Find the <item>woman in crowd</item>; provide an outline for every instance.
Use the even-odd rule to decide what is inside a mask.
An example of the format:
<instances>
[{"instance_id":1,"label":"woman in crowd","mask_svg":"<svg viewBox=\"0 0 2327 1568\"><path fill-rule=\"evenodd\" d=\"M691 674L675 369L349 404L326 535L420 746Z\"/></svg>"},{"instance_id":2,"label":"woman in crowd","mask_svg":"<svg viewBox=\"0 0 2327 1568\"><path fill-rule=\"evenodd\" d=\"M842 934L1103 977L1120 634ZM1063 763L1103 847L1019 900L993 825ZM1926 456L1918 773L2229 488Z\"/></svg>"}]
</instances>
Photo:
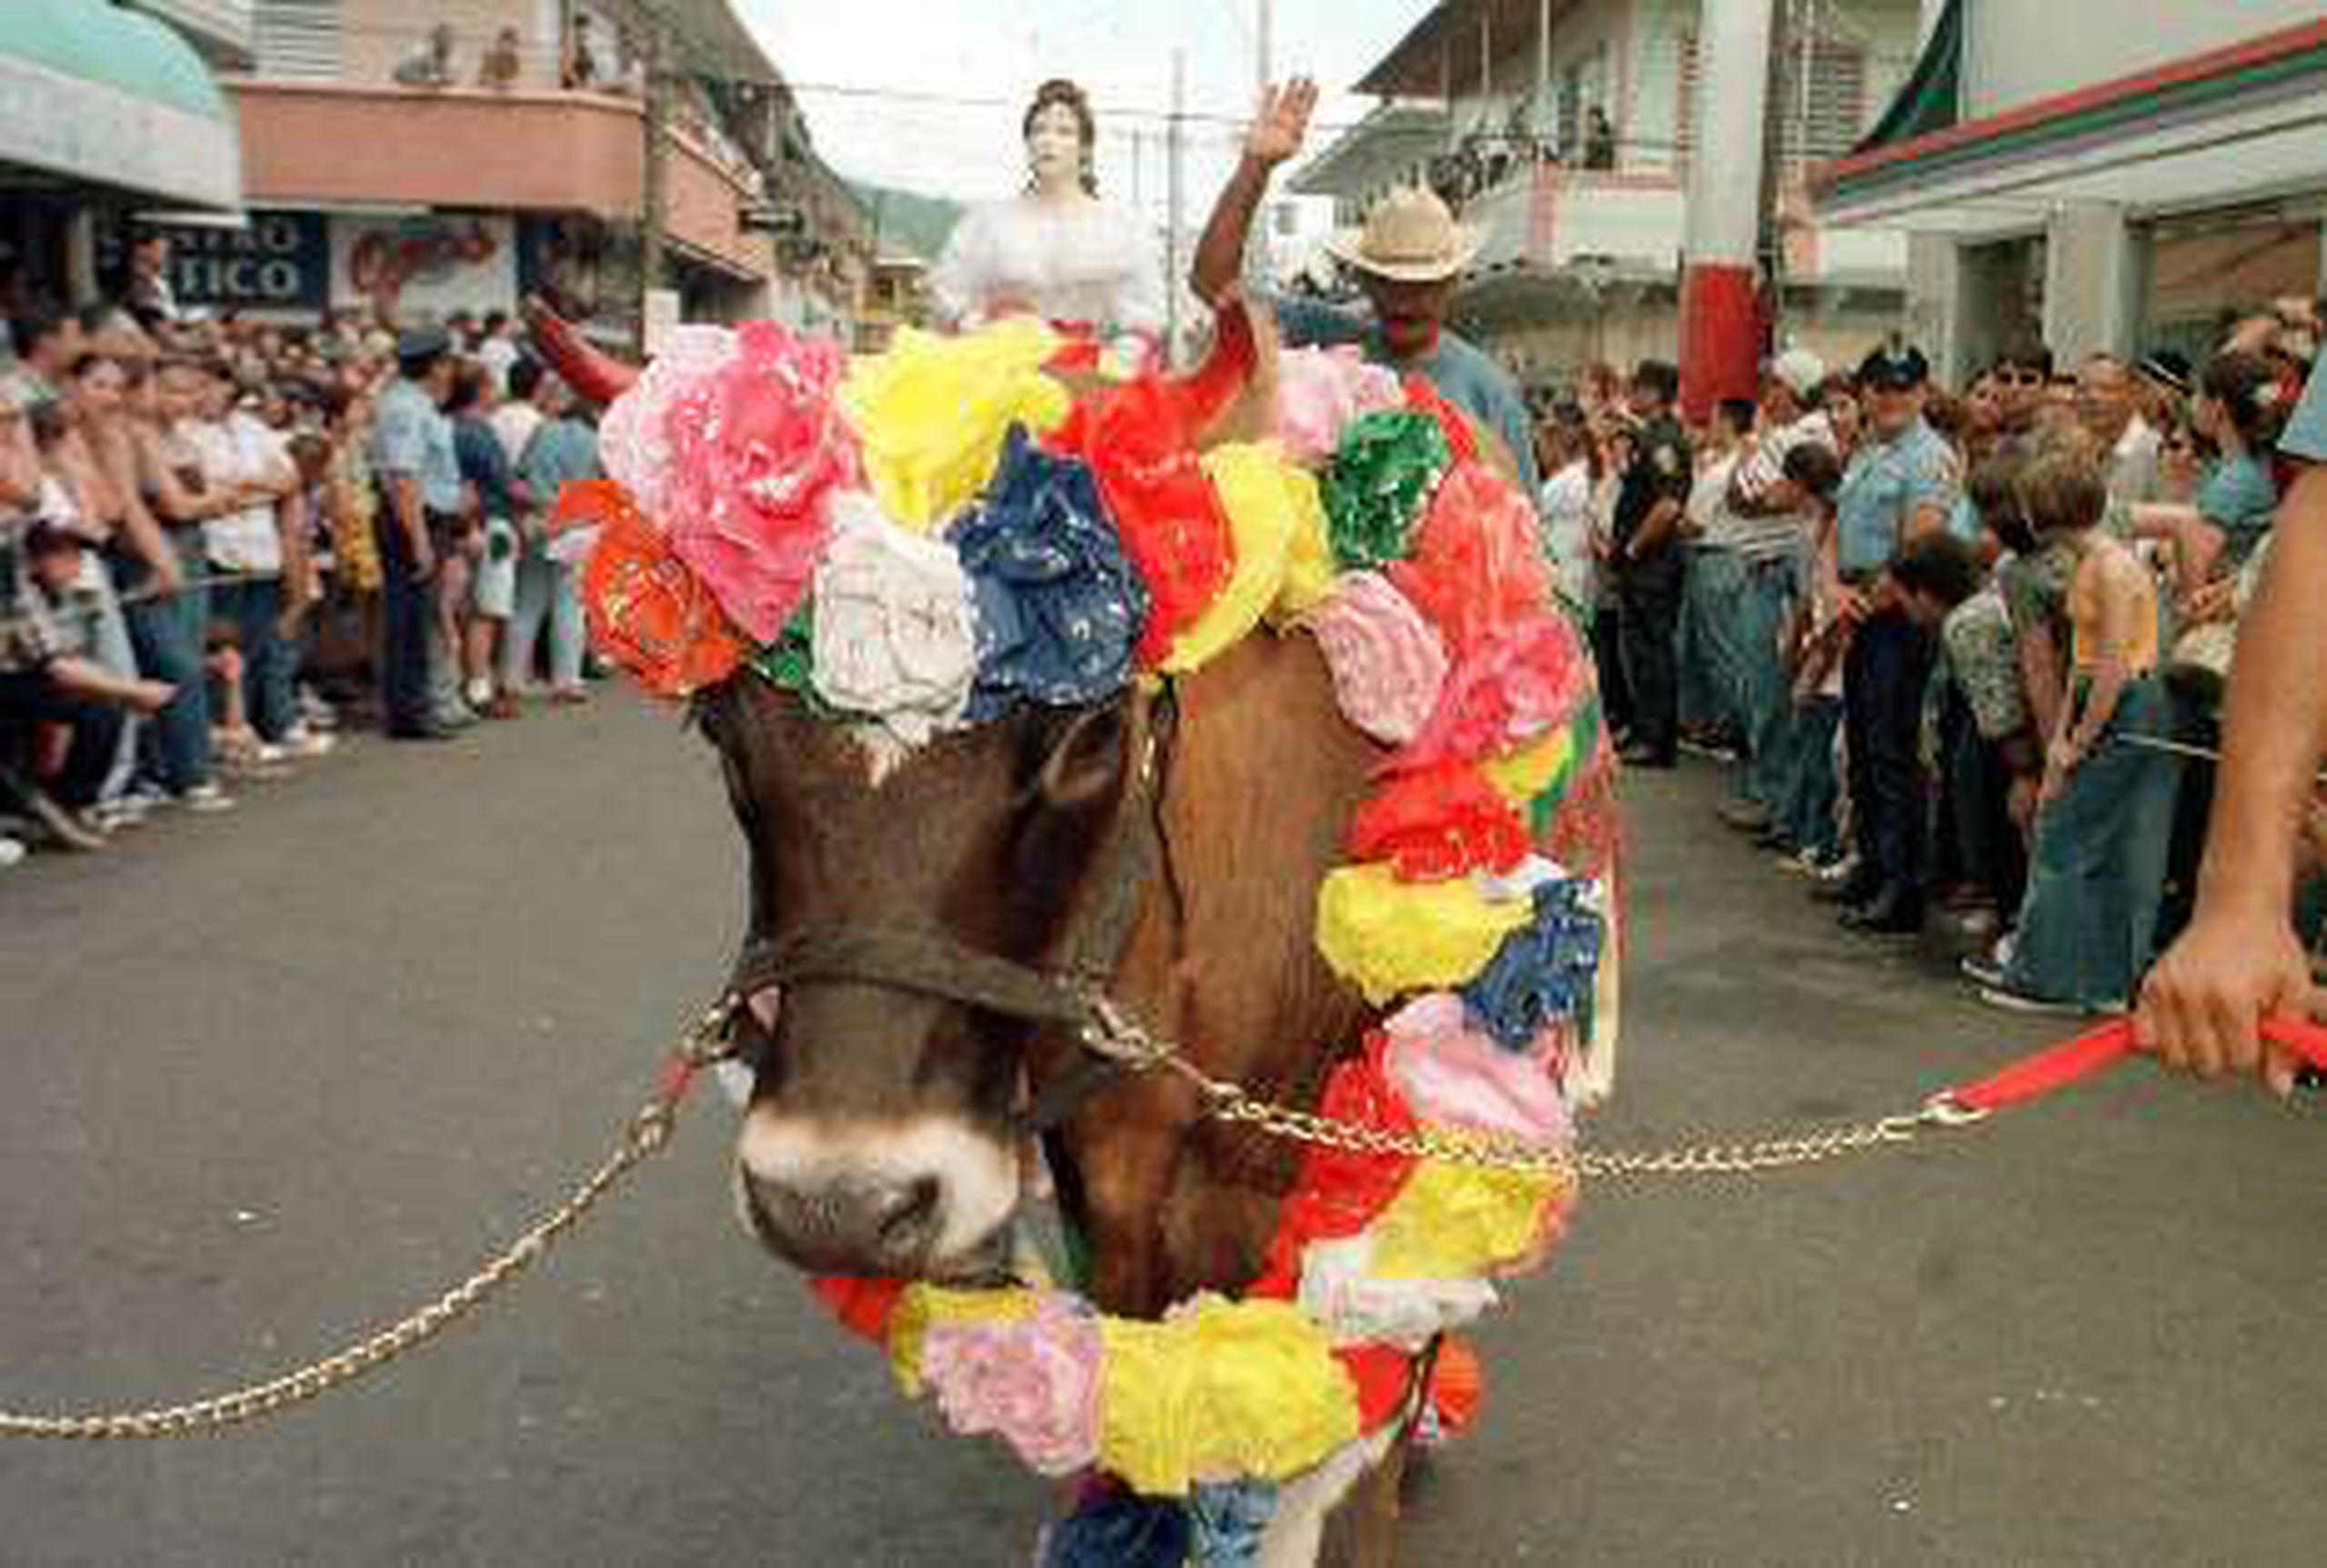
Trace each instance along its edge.
<instances>
[{"instance_id":1,"label":"woman in crowd","mask_svg":"<svg viewBox=\"0 0 2327 1568\"><path fill-rule=\"evenodd\" d=\"M1555 572L1558 591L1573 615L1588 623L1594 601L1596 574L1593 545L1595 493L1602 476L1599 445L1592 436L1585 413L1578 404L1563 404L1554 408L1538 430L1539 468L1545 476L1539 508L1542 546Z\"/></svg>"},{"instance_id":2,"label":"woman in crowd","mask_svg":"<svg viewBox=\"0 0 2327 1568\"><path fill-rule=\"evenodd\" d=\"M1984 999L2010 1009L2076 1014L2119 1011L2125 1005L2152 954L2164 879L2176 774L2172 759L2135 742L2168 734L2166 694L2159 676L2159 624L2156 583L2131 549L2102 527L2109 505L2105 480L2097 464L2082 454L2054 453L2035 459L2019 486L2030 524L2041 540L2063 544L2074 563L2067 594L2072 681L2048 741L2029 884L2008 959L1982 988Z\"/></svg>"},{"instance_id":3,"label":"woman in crowd","mask_svg":"<svg viewBox=\"0 0 2327 1568\"><path fill-rule=\"evenodd\" d=\"M2188 599L2214 576L2232 574L2252 555L2269 529L2277 508L2278 490L2271 465L2272 451L2287 412L2282 379L2276 368L2260 355L2232 352L2214 358L2202 373L2192 415L2192 428L2216 455L2205 469L2196 495L2189 504L2154 503L2133 507L2131 524L2136 536L2165 541L2173 550L2178 596Z\"/></svg>"}]
</instances>

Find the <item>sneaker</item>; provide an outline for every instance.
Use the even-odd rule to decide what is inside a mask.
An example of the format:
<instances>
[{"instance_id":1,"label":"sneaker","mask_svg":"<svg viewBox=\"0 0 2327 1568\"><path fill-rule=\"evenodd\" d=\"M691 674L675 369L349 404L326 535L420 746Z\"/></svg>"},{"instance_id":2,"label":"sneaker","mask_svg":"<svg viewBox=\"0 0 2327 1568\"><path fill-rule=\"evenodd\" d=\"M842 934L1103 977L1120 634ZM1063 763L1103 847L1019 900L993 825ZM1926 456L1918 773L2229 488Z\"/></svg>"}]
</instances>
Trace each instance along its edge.
<instances>
[{"instance_id":1,"label":"sneaker","mask_svg":"<svg viewBox=\"0 0 2327 1568\"><path fill-rule=\"evenodd\" d=\"M12 836L0 836L0 871L22 864L28 856L30 852L23 842Z\"/></svg>"},{"instance_id":2,"label":"sneaker","mask_svg":"<svg viewBox=\"0 0 2327 1568\"><path fill-rule=\"evenodd\" d=\"M2078 1018L2115 1014L2126 1011L2122 1002L2107 1001L2091 1004L2056 1001L2037 997L2000 986L1982 985L1978 994L1983 1002L2001 1010L2031 1015Z\"/></svg>"},{"instance_id":3,"label":"sneaker","mask_svg":"<svg viewBox=\"0 0 2327 1568\"><path fill-rule=\"evenodd\" d=\"M2006 960L1991 953L1969 954L1960 960L1958 968L1963 977L1983 991L2005 991Z\"/></svg>"},{"instance_id":4,"label":"sneaker","mask_svg":"<svg viewBox=\"0 0 2327 1568\"><path fill-rule=\"evenodd\" d=\"M214 781L192 786L177 797L177 803L190 812L198 814L215 814L234 810L238 803Z\"/></svg>"},{"instance_id":5,"label":"sneaker","mask_svg":"<svg viewBox=\"0 0 2327 1568\"><path fill-rule=\"evenodd\" d=\"M590 701L588 692L583 686L557 687L550 694L550 701L556 705L581 705Z\"/></svg>"},{"instance_id":6,"label":"sneaker","mask_svg":"<svg viewBox=\"0 0 2327 1568\"><path fill-rule=\"evenodd\" d=\"M289 754L283 744L276 743L269 743L262 740L255 747L252 754L258 768L279 767L287 762Z\"/></svg>"},{"instance_id":7,"label":"sneaker","mask_svg":"<svg viewBox=\"0 0 2327 1568\"><path fill-rule=\"evenodd\" d=\"M1758 802L1742 798L1730 800L1716 808L1716 814L1724 824L1743 834L1755 835L1768 832L1772 825L1772 814L1766 806Z\"/></svg>"},{"instance_id":8,"label":"sneaker","mask_svg":"<svg viewBox=\"0 0 2327 1568\"><path fill-rule=\"evenodd\" d=\"M1679 751L1691 756L1724 764L1733 764L1739 761L1739 754L1735 747L1721 740L1710 738L1694 738L1683 736L1677 743Z\"/></svg>"},{"instance_id":9,"label":"sneaker","mask_svg":"<svg viewBox=\"0 0 2327 1568\"><path fill-rule=\"evenodd\" d=\"M302 725L286 733L281 747L290 757L300 760L315 760L330 754L335 748L337 742L335 736Z\"/></svg>"},{"instance_id":10,"label":"sneaker","mask_svg":"<svg viewBox=\"0 0 2327 1568\"><path fill-rule=\"evenodd\" d=\"M32 820L49 840L59 848L79 852L94 852L105 848L107 841L104 835L94 832L77 819L76 815L40 791L27 789L25 795L24 804Z\"/></svg>"},{"instance_id":11,"label":"sneaker","mask_svg":"<svg viewBox=\"0 0 2327 1568\"><path fill-rule=\"evenodd\" d=\"M1824 884L1847 883L1856 876L1860 864L1858 857L1850 854L1838 858L1821 862L1816 876L1817 881Z\"/></svg>"},{"instance_id":12,"label":"sneaker","mask_svg":"<svg viewBox=\"0 0 2327 1568\"><path fill-rule=\"evenodd\" d=\"M100 803L87 814L90 825L96 831L109 834L145 824L148 817L147 810L132 803L130 796L125 795L112 800Z\"/></svg>"}]
</instances>

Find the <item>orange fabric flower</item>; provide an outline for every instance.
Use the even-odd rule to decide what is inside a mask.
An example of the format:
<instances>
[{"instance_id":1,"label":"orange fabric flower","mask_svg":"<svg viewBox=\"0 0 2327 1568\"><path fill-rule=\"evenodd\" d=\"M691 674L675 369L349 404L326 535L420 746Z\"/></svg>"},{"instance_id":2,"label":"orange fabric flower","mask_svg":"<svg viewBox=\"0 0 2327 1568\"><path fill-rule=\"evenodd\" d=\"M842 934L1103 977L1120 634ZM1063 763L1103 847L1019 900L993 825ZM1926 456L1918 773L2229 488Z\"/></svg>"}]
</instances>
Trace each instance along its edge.
<instances>
[{"instance_id":1,"label":"orange fabric flower","mask_svg":"<svg viewBox=\"0 0 2327 1568\"><path fill-rule=\"evenodd\" d=\"M673 553L668 537L644 516L624 487L611 480L571 483L561 492L558 527L597 525L602 531L584 575L583 596L594 648L632 673L646 689L663 696L683 697L728 678L747 652L704 583Z\"/></svg>"}]
</instances>

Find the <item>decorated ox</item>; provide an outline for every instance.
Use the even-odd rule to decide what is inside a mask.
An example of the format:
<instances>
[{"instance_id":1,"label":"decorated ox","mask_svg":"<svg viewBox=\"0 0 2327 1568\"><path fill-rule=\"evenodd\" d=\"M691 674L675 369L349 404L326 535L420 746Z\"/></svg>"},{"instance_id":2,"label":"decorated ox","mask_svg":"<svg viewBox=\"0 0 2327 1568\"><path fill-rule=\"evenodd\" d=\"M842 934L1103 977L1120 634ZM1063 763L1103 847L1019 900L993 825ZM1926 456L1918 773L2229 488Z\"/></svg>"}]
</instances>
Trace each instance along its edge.
<instances>
[{"instance_id":1,"label":"decorated ox","mask_svg":"<svg viewBox=\"0 0 2327 1568\"><path fill-rule=\"evenodd\" d=\"M1343 356L1283 355L1232 307L1208 362L1187 380L1110 376L1087 351L1024 323L956 340L919 338L854 366L767 327L693 333L633 381L536 312L535 338L576 385L614 400L604 433L611 483L568 493L566 521L600 528L587 593L596 641L655 690L686 697L719 758L748 853L749 935L734 977L751 1093L735 1148L736 1201L751 1234L808 1273L846 1325L883 1343L907 1393L930 1393L956 1430L997 1432L1043 1473L1081 1478L1046 1562L1388 1562L1406 1443L1458 1424L1476 1400L1472 1362L1448 1332L1493 1299L1489 1278L1539 1262L1573 1195L1559 1158L1569 1104L1604 1082L1614 1023L1613 786L1586 660L1552 602L1526 506L1459 414ZM1223 1119L1223 1086L1358 1133L1355 1154L1289 1118Z\"/></svg>"}]
</instances>

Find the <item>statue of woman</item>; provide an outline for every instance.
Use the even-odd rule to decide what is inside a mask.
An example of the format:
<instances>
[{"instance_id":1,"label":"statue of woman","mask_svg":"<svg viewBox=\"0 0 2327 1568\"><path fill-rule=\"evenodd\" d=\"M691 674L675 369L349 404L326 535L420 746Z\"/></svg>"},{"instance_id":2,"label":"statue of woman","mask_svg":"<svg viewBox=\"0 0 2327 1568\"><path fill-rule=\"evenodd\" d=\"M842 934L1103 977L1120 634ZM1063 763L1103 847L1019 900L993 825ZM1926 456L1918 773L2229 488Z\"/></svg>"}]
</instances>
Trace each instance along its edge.
<instances>
[{"instance_id":1,"label":"statue of woman","mask_svg":"<svg viewBox=\"0 0 2327 1568\"><path fill-rule=\"evenodd\" d=\"M971 326L1014 314L1031 314L1111 342L1134 335L1152 349L1165 326L1165 282L1155 240L1148 225L1133 212L1100 200L1093 170L1096 126L1087 97L1071 82L1052 79L1038 88L1021 123L1030 176L1021 195L974 207L958 224L931 279L941 318L956 326Z\"/></svg>"}]
</instances>

